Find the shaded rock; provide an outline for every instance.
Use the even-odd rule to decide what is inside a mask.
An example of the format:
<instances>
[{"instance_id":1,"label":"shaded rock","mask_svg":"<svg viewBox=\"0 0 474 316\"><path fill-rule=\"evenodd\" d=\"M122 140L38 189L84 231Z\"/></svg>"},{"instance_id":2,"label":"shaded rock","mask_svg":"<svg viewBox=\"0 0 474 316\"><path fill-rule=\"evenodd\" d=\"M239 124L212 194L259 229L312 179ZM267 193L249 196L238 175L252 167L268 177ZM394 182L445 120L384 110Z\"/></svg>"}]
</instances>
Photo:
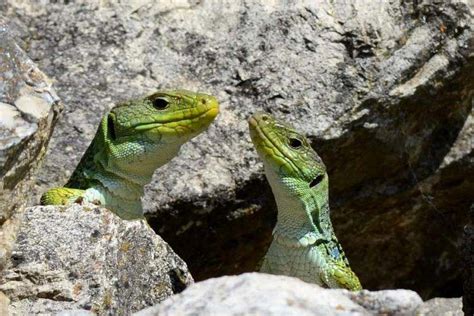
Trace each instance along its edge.
<instances>
[{"instance_id":1,"label":"shaded rock","mask_svg":"<svg viewBox=\"0 0 474 316\"><path fill-rule=\"evenodd\" d=\"M472 7L469 1L432 2L428 1L355 1L349 6L346 1L302 2L293 6L279 5L275 2L162 1L106 2L29 4L6 0L3 12L18 24L24 24L32 36L23 38L31 55L57 79L59 93L69 107L55 134L39 182L38 190L65 182L92 138L101 115L117 101L144 94L157 87L179 87L214 93L221 102L222 113L208 131L184 146L179 157L157 172L144 200L151 224L185 260L197 279L252 270L268 248L276 213L273 199L262 173L262 166L248 138L246 117L257 110L269 111L305 132L328 167L332 211L336 232L354 269L365 287L372 289L404 287L417 290L423 297L461 295L461 260L457 250L474 188L474 160L473 156L474 118L472 107L474 80Z\"/></svg>"},{"instance_id":2,"label":"shaded rock","mask_svg":"<svg viewBox=\"0 0 474 316\"><path fill-rule=\"evenodd\" d=\"M155 234L145 221L124 221L107 210L90 205L81 206L76 204L70 207L35 207L26 209L11 258L2 275L0 289L10 298L10 312L15 315L49 314L65 310L76 313L90 311L100 315L109 314L128 314L159 302L171 295L181 291L193 281L185 264L159 236Z\"/></svg>"},{"instance_id":3,"label":"shaded rock","mask_svg":"<svg viewBox=\"0 0 474 316\"><path fill-rule=\"evenodd\" d=\"M37 168L43 157L59 113L62 109L57 95L52 86L52 81L47 77L15 42L15 36L8 28L4 20L0 15L0 270L3 266L10 250L11 243L14 238L17 222L12 216L15 212L19 212L26 202L35 183L33 177Z\"/></svg>"},{"instance_id":4,"label":"shaded rock","mask_svg":"<svg viewBox=\"0 0 474 316\"><path fill-rule=\"evenodd\" d=\"M464 233L462 247L462 254L464 261L464 270L463 299L462 297L463 310L466 315L474 315L474 204L472 204L470 209L469 216L470 221L464 228Z\"/></svg>"},{"instance_id":5,"label":"shaded rock","mask_svg":"<svg viewBox=\"0 0 474 316\"><path fill-rule=\"evenodd\" d=\"M417 315L422 316L463 316L464 314L462 310L462 298L435 298L424 302L421 306L417 311ZM471 315L470 313L465 315Z\"/></svg>"},{"instance_id":6,"label":"shaded rock","mask_svg":"<svg viewBox=\"0 0 474 316\"><path fill-rule=\"evenodd\" d=\"M313 284L306 283L295 278L255 273L248 273L239 276L223 277L212 279L197 283L191 286L182 293L166 300L160 304L143 310L133 315L140 316L165 315L321 315L414 315L416 309L422 302L420 297L412 291L406 290L388 290L376 292L362 291L358 293L352 293L346 290L337 290L325 289Z\"/></svg>"}]
</instances>

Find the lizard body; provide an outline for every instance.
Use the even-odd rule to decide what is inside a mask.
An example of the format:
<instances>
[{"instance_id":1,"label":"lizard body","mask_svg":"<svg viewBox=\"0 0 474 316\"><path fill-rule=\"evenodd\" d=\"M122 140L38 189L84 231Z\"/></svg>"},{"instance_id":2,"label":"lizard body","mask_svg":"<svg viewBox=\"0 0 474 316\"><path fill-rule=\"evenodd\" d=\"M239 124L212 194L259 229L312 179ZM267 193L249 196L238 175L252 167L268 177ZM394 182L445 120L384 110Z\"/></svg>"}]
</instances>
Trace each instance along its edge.
<instances>
[{"instance_id":1,"label":"lizard body","mask_svg":"<svg viewBox=\"0 0 474 316\"><path fill-rule=\"evenodd\" d=\"M344 288L352 290L358 290L362 289L358 278L352 270L339 242L335 235L331 221L328 200L328 178L324 164L305 137L286 124L277 120L266 114L255 114L249 118L250 135L257 152L264 164L265 174L274 194L278 208L277 223L273 232L273 240L265 256L260 271L275 274L280 274L297 277L307 282L314 283L331 288Z\"/></svg>"},{"instance_id":2,"label":"lizard body","mask_svg":"<svg viewBox=\"0 0 474 316\"><path fill-rule=\"evenodd\" d=\"M47 191L41 198L41 205L64 205L83 200L97 204L103 205L124 219L143 218L143 212L140 198L144 192L144 185L150 182L154 171L177 155L181 145L205 130L215 118L219 111L218 101L212 96L183 90L157 92L144 98L129 101L119 104L103 117L93 140L64 188L54 188Z\"/></svg>"}]
</instances>

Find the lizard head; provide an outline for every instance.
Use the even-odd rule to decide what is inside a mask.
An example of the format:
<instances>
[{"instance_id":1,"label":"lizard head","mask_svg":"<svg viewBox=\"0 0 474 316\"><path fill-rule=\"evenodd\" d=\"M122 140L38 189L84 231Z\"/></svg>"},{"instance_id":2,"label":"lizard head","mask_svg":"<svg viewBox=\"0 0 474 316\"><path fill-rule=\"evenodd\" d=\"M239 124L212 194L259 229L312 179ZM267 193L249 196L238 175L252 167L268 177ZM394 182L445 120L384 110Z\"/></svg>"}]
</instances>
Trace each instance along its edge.
<instances>
[{"instance_id":1,"label":"lizard head","mask_svg":"<svg viewBox=\"0 0 474 316\"><path fill-rule=\"evenodd\" d=\"M207 128L219 112L218 102L213 96L184 90L176 90L174 91L165 91L157 92L144 98L130 101L120 104L112 109L108 115L107 120L108 128L110 132L110 138L118 140L123 139L140 134L144 134L152 141L167 141L184 142L195 136Z\"/></svg>"},{"instance_id":2,"label":"lizard head","mask_svg":"<svg viewBox=\"0 0 474 316\"><path fill-rule=\"evenodd\" d=\"M251 138L259 156L264 161L265 172L274 191L276 186L285 185L284 192L301 197L302 192L308 192L308 189L314 189L323 192L327 191L327 176L325 167L321 159L312 148L305 136L298 132L290 126L274 118L268 114L262 113L256 113L249 118L249 126Z\"/></svg>"},{"instance_id":3,"label":"lizard head","mask_svg":"<svg viewBox=\"0 0 474 316\"><path fill-rule=\"evenodd\" d=\"M125 102L116 106L103 118L101 126L103 139L107 148L107 165L112 165L127 172L138 172L142 169L153 171L176 155L181 145L205 130L215 118L220 110L216 98L210 95L183 90L175 90L173 91L160 91L143 98Z\"/></svg>"}]
</instances>

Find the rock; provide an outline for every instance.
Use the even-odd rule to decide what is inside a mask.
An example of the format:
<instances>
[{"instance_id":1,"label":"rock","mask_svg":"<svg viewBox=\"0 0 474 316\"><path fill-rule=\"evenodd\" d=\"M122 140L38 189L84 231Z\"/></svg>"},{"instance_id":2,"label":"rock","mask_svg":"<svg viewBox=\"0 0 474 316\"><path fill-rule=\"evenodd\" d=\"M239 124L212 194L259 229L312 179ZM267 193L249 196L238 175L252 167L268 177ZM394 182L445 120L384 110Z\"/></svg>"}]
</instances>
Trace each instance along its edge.
<instances>
[{"instance_id":1,"label":"rock","mask_svg":"<svg viewBox=\"0 0 474 316\"><path fill-rule=\"evenodd\" d=\"M4 293L0 292L0 315L10 315L9 313L9 309L8 307L10 302L8 298L6 297Z\"/></svg>"},{"instance_id":2,"label":"rock","mask_svg":"<svg viewBox=\"0 0 474 316\"><path fill-rule=\"evenodd\" d=\"M463 316L462 305L462 298L435 298L424 302L421 306L417 311L417 316ZM471 314L464 314L466 315L473 315Z\"/></svg>"},{"instance_id":3,"label":"rock","mask_svg":"<svg viewBox=\"0 0 474 316\"><path fill-rule=\"evenodd\" d=\"M269 245L276 212L272 194L262 174L262 165L250 143L246 120L250 113L260 110L269 111L305 132L328 167L332 213L336 232L354 269L367 289L404 287L416 290L424 297L461 295L461 260L457 253L474 186L473 134L474 46L472 7L469 1L434 2L430 1L354 1L350 6L344 1L305 1L289 7L274 2L160 1L53 3L7 1L2 12L33 35L22 37L31 56L58 81L57 89L69 108L54 135L38 185L38 192L66 181L95 133L100 116L118 101L144 94L155 88L178 87L214 93L221 102L222 112L211 129L183 147L180 156L157 172L144 200L151 224L188 264L196 279L253 270Z\"/></svg>"},{"instance_id":4,"label":"rock","mask_svg":"<svg viewBox=\"0 0 474 316\"><path fill-rule=\"evenodd\" d=\"M70 310L66 311L62 311L56 314L55 316L95 316L96 314L90 311L84 310Z\"/></svg>"},{"instance_id":5,"label":"rock","mask_svg":"<svg viewBox=\"0 0 474 316\"><path fill-rule=\"evenodd\" d=\"M186 265L160 237L156 235L144 220L136 221L124 221L109 211L90 205L83 206L75 204L69 207L41 206L26 209L12 256L1 277L0 288L10 299L10 312L15 315L52 314L62 311L67 314L84 315L89 311L99 315L128 314L157 303L187 287L193 281Z\"/></svg>"},{"instance_id":6,"label":"rock","mask_svg":"<svg viewBox=\"0 0 474 316\"><path fill-rule=\"evenodd\" d=\"M376 292L362 291L358 293L352 293L346 290L338 290L324 289L316 285L303 282L298 279L284 276L278 276L256 273L248 273L238 276L228 276L208 280L194 284L180 294L172 297L157 305L143 310L133 315L136 316L172 315L325 315L414 315L416 308L422 304L421 298L413 291L405 290L388 290Z\"/></svg>"},{"instance_id":7,"label":"rock","mask_svg":"<svg viewBox=\"0 0 474 316\"><path fill-rule=\"evenodd\" d=\"M26 192L31 188L32 183L27 181L40 162L51 134L61 106L51 81L34 63L14 41L5 23L0 20L0 110L2 114L0 118L0 173L1 177L0 188L2 189L0 197L0 223L4 222L11 217L12 210L25 203Z\"/></svg>"},{"instance_id":8,"label":"rock","mask_svg":"<svg viewBox=\"0 0 474 316\"><path fill-rule=\"evenodd\" d=\"M462 302L463 306L463 310L466 315L474 315L474 204L472 204L470 209L469 216L470 221L464 228L463 242L461 246L462 248L462 256L464 260L464 272L463 295Z\"/></svg>"},{"instance_id":9,"label":"rock","mask_svg":"<svg viewBox=\"0 0 474 316\"><path fill-rule=\"evenodd\" d=\"M35 183L34 178L35 172L43 157L59 113L62 109L57 95L51 85L52 81L47 77L15 42L15 35L8 28L5 21L0 15L0 271L3 266L8 255L18 222L12 217L15 212L19 212L26 203Z\"/></svg>"}]
</instances>

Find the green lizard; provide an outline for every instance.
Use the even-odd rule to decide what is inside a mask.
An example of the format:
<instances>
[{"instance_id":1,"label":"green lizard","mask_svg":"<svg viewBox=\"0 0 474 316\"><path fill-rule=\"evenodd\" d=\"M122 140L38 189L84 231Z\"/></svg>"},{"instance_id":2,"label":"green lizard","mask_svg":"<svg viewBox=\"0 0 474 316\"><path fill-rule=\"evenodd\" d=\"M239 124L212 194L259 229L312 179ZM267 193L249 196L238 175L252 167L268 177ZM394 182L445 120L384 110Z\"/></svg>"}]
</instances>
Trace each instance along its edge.
<instances>
[{"instance_id":1,"label":"green lizard","mask_svg":"<svg viewBox=\"0 0 474 316\"><path fill-rule=\"evenodd\" d=\"M272 189L278 208L277 223L273 233L273 240L264 258L260 271L268 273L295 276L305 281L332 288L344 288L352 290L358 290L362 289L359 279L351 269L342 248L335 235L330 218L328 199L328 177L323 162L309 144L306 138L291 127L266 114L255 114L249 118L250 135L258 154L263 161L266 176Z\"/></svg>"},{"instance_id":2,"label":"green lizard","mask_svg":"<svg viewBox=\"0 0 474 316\"><path fill-rule=\"evenodd\" d=\"M83 201L103 205L124 219L134 219L144 217L140 198L144 192L144 185L150 182L154 171L177 155L181 145L206 129L219 112L218 102L213 96L182 90L157 92L144 98L128 101L116 106L102 118L97 133L65 187L49 189L41 198L41 205L63 205Z\"/></svg>"}]
</instances>

